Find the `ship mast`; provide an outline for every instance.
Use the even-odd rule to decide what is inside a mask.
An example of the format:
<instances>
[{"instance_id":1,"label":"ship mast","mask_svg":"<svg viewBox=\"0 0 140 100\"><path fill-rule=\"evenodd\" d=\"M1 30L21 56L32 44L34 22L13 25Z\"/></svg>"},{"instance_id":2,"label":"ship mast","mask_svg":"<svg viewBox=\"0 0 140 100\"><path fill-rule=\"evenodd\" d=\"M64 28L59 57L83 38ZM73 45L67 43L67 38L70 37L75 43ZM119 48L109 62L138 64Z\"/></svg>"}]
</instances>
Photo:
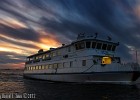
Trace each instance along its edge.
<instances>
[{"instance_id":1,"label":"ship mast","mask_svg":"<svg viewBox=\"0 0 140 100\"><path fill-rule=\"evenodd\" d=\"M137 49L136 52L136 63L138 63L137 53Z\"/></svg>"}]
</instances>

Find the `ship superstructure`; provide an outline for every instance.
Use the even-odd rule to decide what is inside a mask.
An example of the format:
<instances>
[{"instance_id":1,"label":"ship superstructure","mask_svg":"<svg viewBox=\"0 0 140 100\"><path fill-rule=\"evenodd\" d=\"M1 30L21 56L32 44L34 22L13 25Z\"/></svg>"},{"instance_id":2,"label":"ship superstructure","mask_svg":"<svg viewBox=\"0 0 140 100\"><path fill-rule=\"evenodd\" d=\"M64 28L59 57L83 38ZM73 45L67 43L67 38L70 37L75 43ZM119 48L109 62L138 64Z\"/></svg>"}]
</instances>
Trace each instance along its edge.
<instances>
[{"instance_id":1,"label":"ship superstructure","mask_svg":"<svg viewBox=\"0 0 140 100\"><path fill-rule=\"evenodd\" d=\"M136 63L131 63L123 64L121 63L121 59L116 54L116 49L118 45L119 47L119 42L113 42L111 38L109 37L108 36L106 40L100 39L98 39L97 34L96 32L95 36L87 36L84 34L80 34L78 35L77 40L68 45L62 44L62 46L57 48L50 48L50 50L46 51L40 50L35 54L27 57L27 60L25 65L24 76L29 78L46 80L50 81L65 82L78 82L82 83L91 82L102 83L100 82L107 83L118 83L133 84L137 83L140 75L140 68L138 64Z\"/></svg>"}]
</instances>

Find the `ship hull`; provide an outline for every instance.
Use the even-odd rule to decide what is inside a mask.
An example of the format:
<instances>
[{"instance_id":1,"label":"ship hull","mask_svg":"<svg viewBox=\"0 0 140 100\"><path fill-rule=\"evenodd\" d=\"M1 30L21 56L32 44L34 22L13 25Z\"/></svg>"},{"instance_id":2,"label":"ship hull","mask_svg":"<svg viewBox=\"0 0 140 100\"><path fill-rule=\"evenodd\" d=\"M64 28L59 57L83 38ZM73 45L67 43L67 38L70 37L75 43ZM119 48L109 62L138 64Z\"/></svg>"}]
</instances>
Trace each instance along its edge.
<instances>
[{"instance_id":1,"label":"ship hull","mask_svg":"<svg viewBox=\"0 0 140 100\"><path fill-rule=\"evenodd\" d=\"M85 73L57 73L53 74L49 73L32 73L24 74L24 77L27 78L37 79L50 81L57 82L70 82L87 83L104 83L121 84L128 84L132 85L138 83L137 79L138 81L140 74L139 72L135 72L131 71L129 72L101 72Z\"/></svg>"}]
</instances>

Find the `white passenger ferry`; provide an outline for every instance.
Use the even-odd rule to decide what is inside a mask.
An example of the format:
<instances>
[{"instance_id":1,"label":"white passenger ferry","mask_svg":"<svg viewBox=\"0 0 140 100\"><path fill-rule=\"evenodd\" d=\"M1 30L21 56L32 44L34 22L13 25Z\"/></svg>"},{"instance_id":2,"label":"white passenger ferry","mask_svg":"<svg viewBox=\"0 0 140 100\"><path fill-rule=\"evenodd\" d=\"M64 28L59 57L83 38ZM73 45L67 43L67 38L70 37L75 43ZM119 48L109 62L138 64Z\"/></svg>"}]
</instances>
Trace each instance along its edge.
<instances>
[{"instance_id":1,"label":"white passenger ferry","mask_svg":"<svg viewBox=\"0 0 140 100\"><path fill-rule=\"evenodd\" d=\"M139 82L140 72L140 68L138 64L136 63L131 63L123 64L121 63L121 59L116 54L116 48L119 44L119 42L117 43L113 42L111 38L109 36L106 40L97 38L97 34L96 32L95 36L85 36L85 34L79 34L76 41L75 41L68 45L62 44L62 46L57 48L50 48L50 50L46 51L40 50L35 54L27 57L27 60L25 64L24 77L28 78L45 80L49 81L62 82L76 82L85 83L89 82L102 83L116 83L131 84L135 84Z\"/></svg>"}]
</instances>

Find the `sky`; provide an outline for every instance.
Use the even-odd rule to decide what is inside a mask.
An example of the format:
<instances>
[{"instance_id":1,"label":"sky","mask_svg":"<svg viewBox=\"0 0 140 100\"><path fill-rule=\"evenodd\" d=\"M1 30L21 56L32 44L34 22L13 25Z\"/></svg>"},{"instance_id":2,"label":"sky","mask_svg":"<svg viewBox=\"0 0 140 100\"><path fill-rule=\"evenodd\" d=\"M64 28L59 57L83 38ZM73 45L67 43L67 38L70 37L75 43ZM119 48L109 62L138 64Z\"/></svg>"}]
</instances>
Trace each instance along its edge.
<instances>
[{"instance_id":1,"label":"sky","mask_svg":"<svg viewBox=\"0 0 140 100\"><path fill-rule=\"evenodd\" d=\"M63 43L68 44L75 40L77 36L77 34L82 33L95 34L93 33L98 32L100 37L105 36L111 36L113 40L120 42L120 45L117 50L120 57L126 62L131 61L135 61L135 52L137 49L138 59L140 63L140 4L140 0L0 0L0 68L24 68L24 64L26 57L37 52L40 49L48 50L51 47L59 47Z\"/></svg>"}]
</instances>

